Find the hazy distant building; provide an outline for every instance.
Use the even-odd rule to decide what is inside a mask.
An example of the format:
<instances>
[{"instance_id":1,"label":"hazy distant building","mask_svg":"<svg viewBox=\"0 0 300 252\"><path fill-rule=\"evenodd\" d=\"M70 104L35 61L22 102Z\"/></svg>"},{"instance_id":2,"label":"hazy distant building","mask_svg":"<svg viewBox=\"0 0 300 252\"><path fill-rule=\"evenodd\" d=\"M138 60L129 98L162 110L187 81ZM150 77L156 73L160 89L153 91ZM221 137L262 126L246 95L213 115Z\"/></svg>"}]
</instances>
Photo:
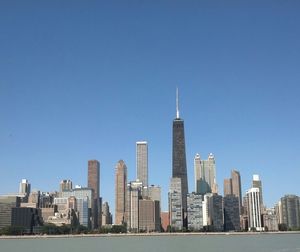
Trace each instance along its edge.
<instances>
[{"instance_id":1,"label":"hazy distant building","mask_svg":"<svg viewBox=\"0 0 300 252\"><path fill-rule=\"evenodd\" d=\"M257 188L259 189L260 199L260 204L261 214L264 211L263 196L262 183L260 179L259 175L255 174L254 176L253 174L252 187L253 188Z\"/></svg>"},{"instance_id":2,"label":"hazy distant building","mask_svg":"<svg viewBox=\"0 0 300 252\"><path fill-rule=\"evenodd\" d=\"M223 201L224 199L224 230L227 231L239 231L240 229L240 218L239 201L238 197L232 194L231 194L224 196Z\"/></svg>"},{"instance_id":3,"label":"hazy distant building","mask_svg":"<svg viewBox=\"0 0 300 252\"><path fill-rule=\"evenodd\" d=\"M160 186L152 185L148 187L148 197L153 200L158 201L160 202L160 206L161 204L161 188Z\"/></svg>"},{"instance_id":4,"label":"hazy distant building","mask_svg":"<svg viewBox=\"0 0 300 252\"><path fill-rule=\"evenodd\" d=\"M181 179L179 178L171 178L170 184L169 195L168 193L169 203L169 210L170 224L172 229L178 231L183 229L183 214L181 189L182 189L181 183Z\"/></svg>"},{"instance_id":5,"label":"hazy distant building","mask_svg":"<svg viewBox=\"0 0 300 252\"><path fill-rule=\"evenodd\" d=\"M29 195L28 199L28 203L34 203L38 205L36 206L40 206L40 191L36 190L32 191Z\"/></svg>"},{"instance_id":6,"label":"hazy distant building","mask_svg":"<svg viewBox=\"0 0 300 252\"><path fill-rule=\"evenodd\" d=\"M194 161L195 184L195 189L196 193L203 195L213 192L214 193L218 193L218 187L216 181L216 170L215 159L212 153L210 153L207 160L201 160L200 154L196 154Z\"/></svg>"},{"instance_id":7,"label":"hazy distant building","mask_svg":"<svg viewBox=\"0 0 300 252\"><path fill-rule=\"evenodd\" d=\"M119 225L124 223L125 212L126 196L127 176L127 168L123 160L120 160L117 164L115 170L115 225Z\"/></svg>"},{"instance_id":8,"label":"hazy distant building","mask_svg":"<svg viewBox=\"0 0 300 252\"><path fill-rule=\"evenodd\" d=\"M12 208L17 207L19 207L21 202L20 198L15 196L0 196L0 229L7 226L11 226Z\"/></svg>"},{"instance_id":9,"label":"hazy distant building","mask_svg":"<svg viewBox=\"0 0 300 252\"><path fill-rule=\"evenodd\" d=\"M112 216L110 211L108 202L104 202L102 205L102 225L108 225L112 224Z\"/></svg>"},{"instance_id":10,"label":"hazy distant building","mask_svg":"<svg viewBox=\"0 0 300 252\"><path fill-rule=\"evenodd\" d=\"M95 211L94 200L94 190L91 188L82 187L78 187L68 191L63 191L62 193L62 197L69 199L71 197L75 197L76 199L76 206L73 207L69 205L66 207L75 209L78 213L78 219L80 224L89 228L95 228L94 225L95 221L94 220L94 216L96 216L92 213ZM54 203L57 204L57 199L56 197ZM73 202L68 202L68 204ZM58 207L59 209L59 204Z\"/></svg>"},{"instance_id":11,"label":"hazy distant building","mask_svg":"<svg viewBox=\"0 0 300 252\"><path fill-rule=\"evenodd\" d=\"M260 189L258 188L251 188L246 192L247 196L247 200L248 208L247 206L248 214L248 227L249 231L263 231L264 229L262 225L262 220L261 203L260 194L261 196Z\"/></svg>"},{"instance_id":12,"label":"hazy distant building","mask_svg":"<svg viewBox=\"0 0 300 252\"><path fill-rule=\"evenodd\" d=\"M269 208L271 209L266 209L266 210L263 215L263 219L264 227L265 231L278 231L278 220L276 215L275 210L274 208Z\"/></svg>"},{"instance_id":13,"label":"hazy distant building","mask_svg":"<svg viewBox=\"0 0 300 252\"><path fill-rule=\"evenodd\" d=\"M148 145L146 141L139 141L137 142L136 143L136 178L140 181L142 182L144 187L148 187Z\"/></svg>"},{"instance_id":14,"label":"hazy distant building","mask_svg":"<svg viewBox=\"0 0 300 252\"><path fill-rule=\"evenodd\" d=\"M176 117L173 121L173 143L172 166L172 178L181 178L181 188L182 206L184 214L183 216L185 220L187 209L187 205L188 183L187 173L186 160L185 141L184 128L184 122L179 116L179 109L178 92L177 88L176 105Z\"/></svg>"},{"instance_id":15,"label":"hazy distant building","mask_svg":"<svg viewBox=\"0 0 300 252\"><path fill-rule=\"evenodd\" d=\"M88 163L88 187L93 189L94 191L94 210L93 214L94 224L94 228L98 228L98 226L101 226L102 216L101 218L101 213L100 194L100 165L99 161L95 160L89 160Z\"/></svg>"},{"instance_id":16,"label":"hazy distant building","mask_svg":"<svg viewBox=\"0 0 300 252\"><path fill-rule=\"evenodd\" d=\"M228 195L232 195L233 194L232 191L232 179L230 178L228 179L224 179L224 184L223 182L224 191L223 189L224 195L224 197Z\"/></svg>"},{"instance_id":17,"label":"hazy distant building","mask_svg":"<svg viewBox=\"0 0 300 252\"><path fill-rule=\"evenodd\" d=\"M19 193L21 194L25 194L23 195L29 196L29 195L31 191L31 186L27 179L22 179L19 186Z\"/></svg>"},{"instance_id":18,"label":"hazy distant building","mask_svg":"<svg viewBox=\"0 0 300 252\"><path fill-rule=\"evenodd\" d=\"M295 229L300 228L300 206L299 197L295 195L286 195L280 199L280 204L281 224L286 224L287 228L290 229Z\"/></svg>"},{"instance_id":19,"label":"hazy distant building","mask_svg":"<svg viewBox=\"0 0 300 252\"><path fill-rule=\"evenodd\" d=\"M159 201L156 201L148 199L140 199L139 202L139 221L138 230L141 231L151 232L156 231L160 231L160 208Z\"/></svg>"},{"instance_id":20,"label":"hazy distant building","mask_svg":"<svg viewBox=\"0 0 300 252\"><path fill-rule=\"evenodd\" d=\"M67 191L72 190L72 181L70 180L62 180L60 183L59 192L61 193L63 191Z\"/></svg>"},{"instance_id":21,"label":"hazy distant building","mask_svg":"<svg viewBox=\"0 0 300 252\"><path fill-rule=\"evenodd\" d=\"M197 194L193 193L191 193L187 195L187 212L188 226L188 230L193 231L198 231L202 230L203 226L203 212L202 203L203 199L202 195Z\"/></svg>"},{"instance_id":22,"label":"hazy distant building","mask_svg":"<svg viewBox=\"0 0 300 252\"><path fill-rule=\"evenodd\" d=\"M166 231L164 232L168 231L168 227L170 226L170 221L169 212L161 212L160 216L161 218L161 224L163 231Z\"/></svg>"}]
</instances>

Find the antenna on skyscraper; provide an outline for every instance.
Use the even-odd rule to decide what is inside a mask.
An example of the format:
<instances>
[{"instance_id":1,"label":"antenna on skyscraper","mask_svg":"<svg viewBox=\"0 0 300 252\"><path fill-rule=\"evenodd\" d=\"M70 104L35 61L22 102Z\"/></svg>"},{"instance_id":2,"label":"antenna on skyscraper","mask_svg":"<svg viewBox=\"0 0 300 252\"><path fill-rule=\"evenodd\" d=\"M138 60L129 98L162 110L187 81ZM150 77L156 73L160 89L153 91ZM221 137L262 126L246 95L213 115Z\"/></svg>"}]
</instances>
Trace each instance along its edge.
<instances>
[{"instance_id":1,"label":"antenna on skyscraper","mask_svg":"<svg viewBox=\"0 0 300 252\"><path fill-rule=\"evenodd\" d=\"M178 86L176 89L176 118L179 119L179 99Z\"/></svg>"}]
</instances>

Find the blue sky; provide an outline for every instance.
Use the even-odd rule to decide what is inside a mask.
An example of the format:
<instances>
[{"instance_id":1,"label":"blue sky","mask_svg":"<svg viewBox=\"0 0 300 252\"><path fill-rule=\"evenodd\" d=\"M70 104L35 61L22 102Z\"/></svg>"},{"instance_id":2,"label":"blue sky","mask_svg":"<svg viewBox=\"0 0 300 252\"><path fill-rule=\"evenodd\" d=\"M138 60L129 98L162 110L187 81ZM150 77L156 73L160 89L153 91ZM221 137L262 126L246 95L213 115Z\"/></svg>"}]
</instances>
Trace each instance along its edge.
<instances>
[{"instance_id":1,"label":"blue sky","mask_svg":"<svg viewBox=\"0 0 300 252\"><path fill-rule=\"evenodd\" d=\"M130 179L135 179L135 141L147 140L149 144L149 183L162 185L163 209L167 209L167 193L171 171L172 121L175 116L175 88L179 87L181 116L185 121L186 146L189 181L189 191L194 191L193 158L197 152L205 159L211 151L215 155L217 167L217 180L220 192L223 193L223 179L229 177L232 168L241 172L244 193L250 187L253 174L259 174L263 183L264 200L267 206L272 206L285 194L300 194L299 182L300 172L300 111L300 1L219 1L0 1L0 194L16 192L21 178L27 178L34 188L44 191L58 190L60 179L71 179L74 184L87 185L87 163L89 159L98 159L101 163L101 195L114 209L114 169L118 159L123 159L127 165Z\"/></svg>"}]
</instances>

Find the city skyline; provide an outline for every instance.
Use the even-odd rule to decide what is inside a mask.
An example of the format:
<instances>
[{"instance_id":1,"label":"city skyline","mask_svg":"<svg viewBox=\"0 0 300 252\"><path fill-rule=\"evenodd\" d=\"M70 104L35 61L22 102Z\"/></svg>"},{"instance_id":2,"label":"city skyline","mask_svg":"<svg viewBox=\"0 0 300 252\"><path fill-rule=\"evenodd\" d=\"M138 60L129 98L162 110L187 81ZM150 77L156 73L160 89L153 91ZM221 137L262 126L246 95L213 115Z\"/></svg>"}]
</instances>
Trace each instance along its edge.
<instances>
[{"instance_id":1,"label":"city skyline","mask_svg":"<svg viewBox=\"0 0 300 252\"><path fill-rule=\"evenodd\" d=\"M185 124L186 155L189 191L193 191L194 172L193 161L197 152L202 158L214 153L216 164L216 176L220 193L223 188L223 181L233 169L240 171L243 196L251 186L253 174L259 174L263 185L263 201L268 206L272 206L285 194L300 194L298 183L300 162L299 151L300 147L299 84L300 80L299 71L300 60L299 4L274 2L271 9L266 3L241 3L234 8L227 6L219 8L212 3L147 3L128 6L122 2L118 8L111 3L72 4L66 18L66 2L59 8L47 8L46 4L21 3L19 9L9 2L0 4L0 20L5 38L1 40L0 53L0 122L0 195L18 191L19 182L24 178L29 179L31 190L52 191L57 190L60 180L71 179L74 184L87 185L86 164L88 160L98 159L101 164L100 196L110 204L110 209L114 214L114 169L118 159L123 159L128 169L128 181L135 180L136 155L135 142L143 139L148 142L148 184L160 185L162 190L162 210L167 210L167 197L172 165L172 121L174 117L174 90L178 85L181 95L181 114ZM277 187L278 180L283 182ZM52 20L56 17L57 24Z\"/></svg>"}]
</instances>

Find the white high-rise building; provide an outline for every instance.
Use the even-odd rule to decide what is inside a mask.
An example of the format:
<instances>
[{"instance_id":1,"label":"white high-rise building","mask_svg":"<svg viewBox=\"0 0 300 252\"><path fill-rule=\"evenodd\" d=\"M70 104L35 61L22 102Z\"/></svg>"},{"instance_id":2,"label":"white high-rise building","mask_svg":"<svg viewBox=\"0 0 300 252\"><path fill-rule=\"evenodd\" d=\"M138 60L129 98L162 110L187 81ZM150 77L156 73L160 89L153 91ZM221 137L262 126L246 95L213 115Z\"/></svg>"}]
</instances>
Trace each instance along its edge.
<instances>
[{"instance_id":1,"label":"white high-rise building","mask_svg":"<svg viewBox=\"0 0 300 252\"><path fill-rule=\"evenodd\" d=\"M28 180L26 179L22 179L19 185L19 193L22 194L29 196L31 190L31 186Z\"/></svg>"},{"instance_id":2,"label":"white high-rise building","mask_svg":"<svg viewBox=\"0 0 300 252\"><path fill-rule=\"evenodd\" d=\"M248 209L248 221L249 231L255 230L256 231L263 231L264 229L262 225L262 221L261 219L262 215L261 210L261 201L260 192L259 188L255 188L253 187L246 192L247 197Z\"/></svg>"},{"instance_id":3,"label":"white high-rise building","mask_svg":"<svg viewBox=\"0 0 300 252\"><path fill-rule=\"evenodd\" d=\"M136 142L136 176L137 180L141 181L142 182L144 187L148 187L148 145L146 141L140 141Z\"/></svg>"}]
</instances>

